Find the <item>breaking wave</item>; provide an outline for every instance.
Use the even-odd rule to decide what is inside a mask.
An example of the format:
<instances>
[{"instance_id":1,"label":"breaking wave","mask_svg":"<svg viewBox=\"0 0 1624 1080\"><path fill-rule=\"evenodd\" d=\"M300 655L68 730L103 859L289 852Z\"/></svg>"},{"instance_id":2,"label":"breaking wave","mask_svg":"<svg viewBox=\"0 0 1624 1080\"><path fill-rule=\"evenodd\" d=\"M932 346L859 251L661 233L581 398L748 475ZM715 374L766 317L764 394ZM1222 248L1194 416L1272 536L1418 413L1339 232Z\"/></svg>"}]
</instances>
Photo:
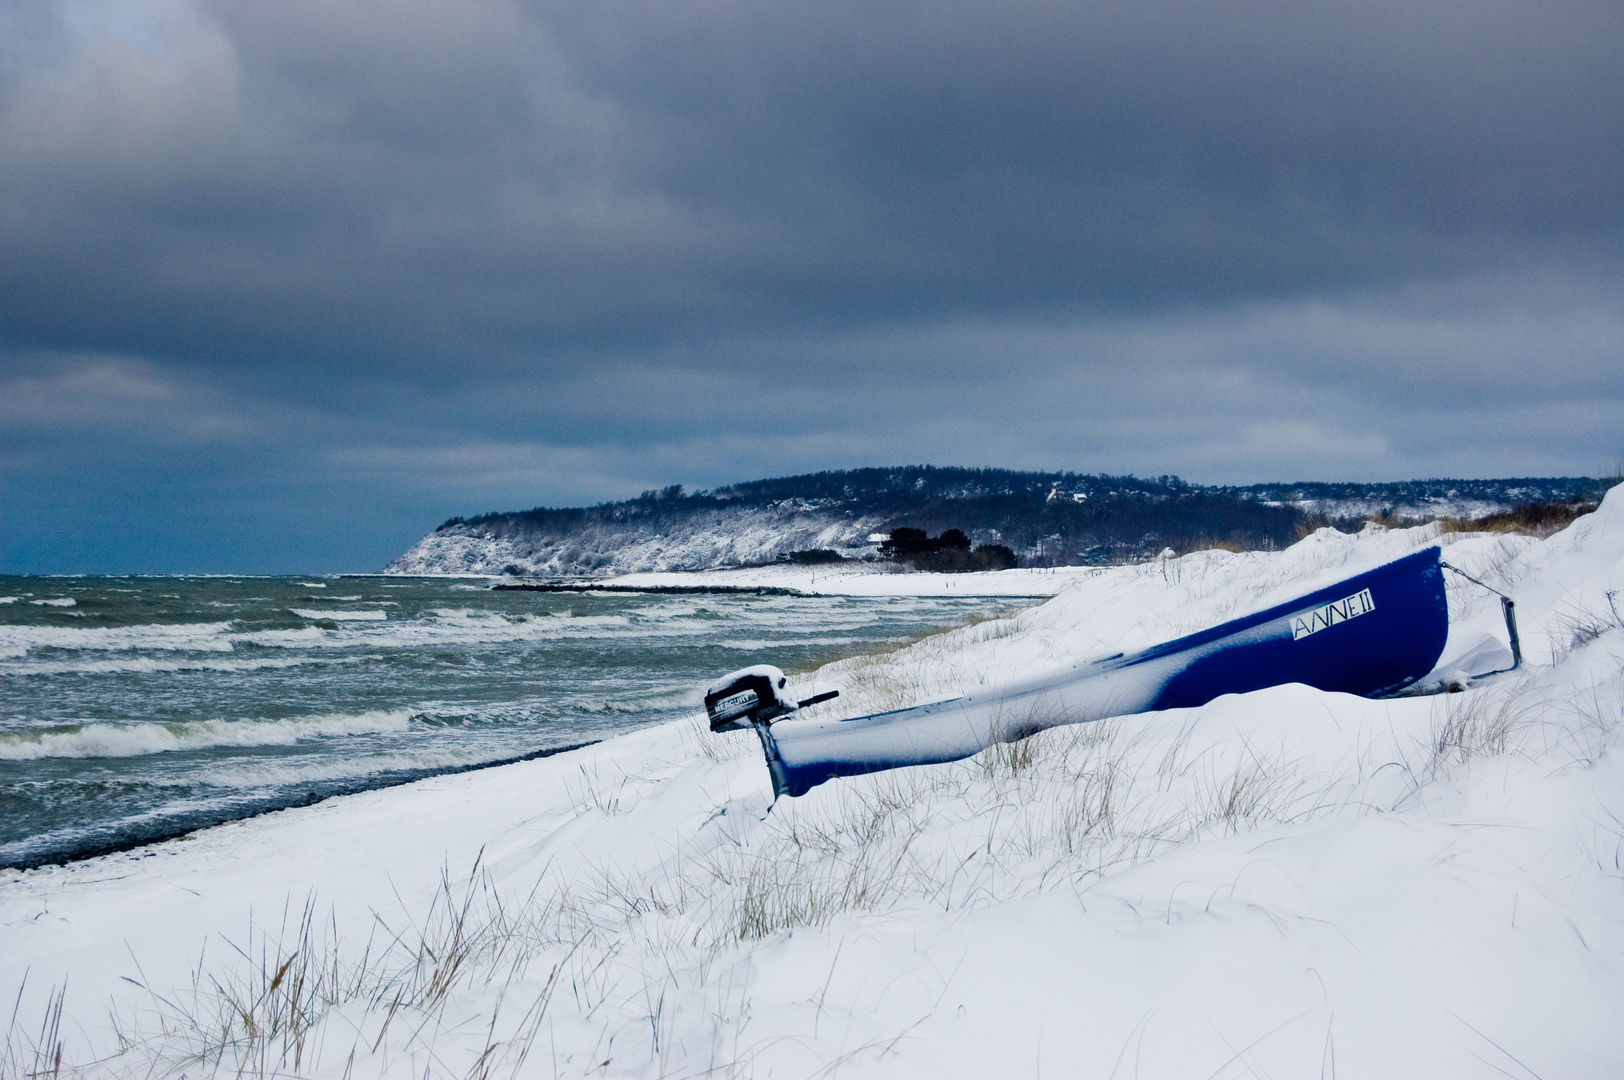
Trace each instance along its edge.
<instances>
[{"instance_id":1,"label":"breaking wave","mask_svg":"<svg viewBox=\"0 0 1624 1080\"><path fill-rule=\"evenodd\" d=\"M324 619L338 621L376 621L387 620L387 612L376 610L312 609L288 609L294 614L307 619Z\"/></svg>"},{"instance_id":2,"label":"breaking wave","mask_svg":"<svg viewBox=\"0 0 1624 1080\"><path fill-rule=\"evenodd\" d=\"M160 658L138 657L114 659L33 662L22 668L8 669L8 673L26 676L83 673L154 673L198 671L238 672L296 667L305 665L355 662L358 658L314 655L288 658L227 659L197 658Z\"/></svg>"},{"instance_id":3,"label":"breaking wave","mask_svg":"<svg viewBox=\"0 0 1624 1080\"><path fill-rule=\"evenodd\" d=\"M67 729L0 733L0 760L22 761L61 758L125 758L180 751L228 747L283 746L318 738L401 732L410 726L414 712L401 709L348 715L330 714L275 720L219 720L139 724L95 723Z\"/></svg>"},{"instance_id":4,"label":"breaking wave","mask_svg":"<svg viewBox=\"0 0 1624 1080\"><path fill-rule=\"evenodd\" d=\"M230 652L233 646L226 636L232 625L228 622L174 624L147 624L121 627L93 628L7 625L0 627L0 658L19 657L36 648L108 651L137 650Z\"/></svg>"},{"instance_id":5,"label":"breaking wave","mask_svg":"<svg viewBox=\"0 0 1624 1080\"><path fill-rule=\"evenodd\" d=\"M714 642L715 647L750 652L759 652L781 644L781 642L765 640L732 639ZM848 637L806 637L796 639L795 644L799 646L837 646L858 643L863 639Z\"/></svg>"},{"instance_id":6,"label":"breaking wave","mask_svg":"<svg viewBox=\"0 0 1624 1080\"><path fill-rule=\"evenodd\" d=\"M494 751L487 747L472 747L464 749L443 748L425 752L386 752L338 760L296 759L292 761L257 761L198 771L195 778L199 785L214 789L239 790L317 784L327 781L344 781L390 773L440 770L482 764L491 760Z\"/></svg>"}]
</instances>

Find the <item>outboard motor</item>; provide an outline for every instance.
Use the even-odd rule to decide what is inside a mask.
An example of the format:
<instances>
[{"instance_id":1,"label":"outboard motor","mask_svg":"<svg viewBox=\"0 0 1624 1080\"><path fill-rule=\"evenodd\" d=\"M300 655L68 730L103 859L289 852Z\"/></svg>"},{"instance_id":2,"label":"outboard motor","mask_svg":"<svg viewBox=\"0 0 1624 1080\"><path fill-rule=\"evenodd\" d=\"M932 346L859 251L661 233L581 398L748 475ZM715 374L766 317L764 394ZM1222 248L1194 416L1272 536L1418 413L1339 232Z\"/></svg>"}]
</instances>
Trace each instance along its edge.
<instances>
[{"instance_id":1,"label":"outboard motor","mask_svg":"<svg viewBox=\"0 0 1624 1080\"><path fill-rule=\"evenodd\" d=\"M709 688L704 699L711 730L715 732L746 729L754 725L766 725L786 714L839 696L839 690L830 691L799 701L785 694L787 679L781 670L771 665L756 665L729 673Z\"/></svg>"},{"instance_id":2,"label":"outboard motor","mask_svg":"<svg viewBox=\"0 0 1624 1080\"><path fill-rule=\"evenodd\" d=\"M743 730L755 724L766 724L778 717L798 709L798 703L782 694L788 681L779 668L769 665L755 665L728 674L709 688L705 697L705 705L712 732Z\"/></svg>"},{"instance_id":3,"label":"outboard motor","mask_svg":"<svg viewBox=\"0 0 1624 1080\"><path fill-rule=\"evenodd\" d=\"M704 699L711 730L715 732L749 729L754 730L761 742L774 785L775 797L787 791L783 768L770 729L773 721L798 710L839 696L839 690L830 691L799 701L785 694L787 679L779 668L769 665L756 665L729 673L709 688Z\"/></svg>"}]
</instances>

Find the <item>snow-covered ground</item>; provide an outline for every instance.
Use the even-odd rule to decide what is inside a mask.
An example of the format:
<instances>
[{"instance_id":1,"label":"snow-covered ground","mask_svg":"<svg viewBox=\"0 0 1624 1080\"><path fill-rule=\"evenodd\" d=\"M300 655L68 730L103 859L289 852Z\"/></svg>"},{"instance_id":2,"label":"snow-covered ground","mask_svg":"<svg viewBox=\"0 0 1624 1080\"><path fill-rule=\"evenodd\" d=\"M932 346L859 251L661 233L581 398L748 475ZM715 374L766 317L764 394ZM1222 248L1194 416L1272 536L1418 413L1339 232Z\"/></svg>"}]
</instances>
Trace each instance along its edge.
<instances>
[{"instance_id":1,"label":"snow-covered ground","mask_svg":"<svg viewBox=\"0 0 1624 1080\"><path fill-rule=\"evenodd\" d=\"M853 715L1033 676L1072 658L1169 639L1441 541L1447 561L1515 596L1527 665L1454 694L1374 701L1286 686L1178 710L1061 729L961 762L833 782L771 808L767 774L750 734L710 736L698 717L553 758L348 797L209 830L183 842L0 880L0 991L19 1001L0 1074L50 1071L58 1037L66 1065L115 1074L911 1077L1615 1077L1624 1052L1624 760L1619 747L1624 686L1624 486L1593 513L1550 539L1371 528L1354 537L1323 531L1278 554L1210 552L1068 577L1050 602L880 655L841 660L803 681L804 689L842 688L829 713ZM1497 598L1451 576L1452 632L1438 678L1457 680L1504 660ZM926 576L884 575L899 588Z\"/></svg>"},{"instance_id":2,"label":"snow-covered ground","mask_svg":"<svg viewBox=\"0 0 1624 1080\"><path fill-rule=\"evenodd\" d=\"M632 573L605 579L601 584L636 587L675 587L714 586L733 588L774 587L826 595L869 596L983 596L1048 597L1108 572L1100 568L1082 567L1037 568L955 574L904 572L878 572L875 565L827 564L820 566L776 565L690 572L662 572Z\"/></svg>"},{"instance_id":3,"label":"snow-covered ground","mask_svg":"<svg viewBox=\"0 0 1624 1080\"><path fill-rule=\"evenodd\" d=\"M1389 515L1396 518L1420 521L1447 517L1468 520L1478 519L1509 510L1516 504L1504 501L1457 497L1441 497L1401 499L1375 497L1328 499L1294 499L1270 504L1296 507L1308 514L1356 521L1367 516Z\"/></svg>"}]
</instances>

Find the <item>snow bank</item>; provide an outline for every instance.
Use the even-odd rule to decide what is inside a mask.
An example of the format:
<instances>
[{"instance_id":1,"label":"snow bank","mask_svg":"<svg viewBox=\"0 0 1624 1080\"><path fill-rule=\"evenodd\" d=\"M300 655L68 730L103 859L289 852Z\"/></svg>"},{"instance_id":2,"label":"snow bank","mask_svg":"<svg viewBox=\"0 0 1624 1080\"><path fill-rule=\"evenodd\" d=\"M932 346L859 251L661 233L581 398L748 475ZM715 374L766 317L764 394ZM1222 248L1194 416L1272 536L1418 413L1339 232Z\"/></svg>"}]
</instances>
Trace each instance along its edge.
<instances>
[{"instance_id":1,"label":"snow bank","mask_svg":"<svg viewBox=\"0 0 1624 1080\"><path fill-rule=\"evenodd\" d=\"M795 690L843 689L829 715L853 715L1030 677L1075 657L1147 645L1278 601L1438 541L1447 561L1516 597L1526 669L1472 682L1497 663L1498 599L1458 579L1451 583L1452 635L1438 674L1472 684L1462 693L1375 702L1291 686L1053 732L961 762L835 782L775 806L751 735L710 736L699 716L567 755L354 796L205 831L188 840L66 867L7 874L0 886L0 992L27 982L1 1071L23 1073L55 1052L93 1073L212 1072L309 1075L726 1076L1615 1076L1624 1050L1624 758L1619 752L1624 634L1624 487L1550 540L1407 530L1315 534L1281 554L1209 552L1071 577L1048 603L879 655L827 666Z\"/></svg>"}]
</instances>

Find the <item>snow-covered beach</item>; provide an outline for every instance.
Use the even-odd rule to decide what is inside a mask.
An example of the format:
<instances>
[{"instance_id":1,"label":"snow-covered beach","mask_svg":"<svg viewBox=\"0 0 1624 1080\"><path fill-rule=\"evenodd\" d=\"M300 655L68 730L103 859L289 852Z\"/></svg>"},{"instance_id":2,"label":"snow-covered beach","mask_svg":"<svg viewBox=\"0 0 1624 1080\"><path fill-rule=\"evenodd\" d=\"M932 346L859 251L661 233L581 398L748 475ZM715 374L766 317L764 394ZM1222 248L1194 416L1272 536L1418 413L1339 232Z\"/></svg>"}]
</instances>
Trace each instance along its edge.
<instances>
[{"instance_id":1,"label":"snow-covered beach","mask_svg":"<svg viewBox=\"0 0 1624 1080\"><path fill-rule=\"evenodd\" d=\"M962 588L980 595L1057 594L1047 603L880 654L836 662L800 681L804 690L841 689L828 715L856 715L1031 677L1074 658L1152 644L1270 604L1438 542L1450 563L1515 597L1526 663L1520 672L1472 681L1508 660L1497 597L1460 579L1450 581L1451 637L1434 682L1465 682L1464 692L1371 701L1291 686L1050 732L968 761L833 782L776 806L753 738L709 735L698 715L561 756L345 797L202 831L181 842L0 879L0 989L16 1002L0 1074L54 1069L114 1075L976 1076L1617 1076L1624 1055L1624 768L1618 748L1624 687L1624 487L1597 510L1551 538L1370 528L1354 537L1323 529L1282 553L1207 551L1121 568L977 575L825 575L810 567L705 575L720 584L773 584L863 595Z\"/></svg>"},{"instance_id":2,"label":"snow-covered beach","mask_svg":"<svg viewBox=\"0 0 1624 1080\"><path fill-rule=\"evenodd\" d=\"M1106 572L1098 567L1056 567L970 573L915 573L877 572L871 565L831 564L822 566L773 565L708 571L699 574L680 572L638 572L606 579L604 584L645 588L680 587L699 581L714 587L746 589L755 587L784 588L817 595L879 597L888 596L972 596L1049 597ZM882 564L888 572L892 567Z\"/></svg>"}]
</instances>

